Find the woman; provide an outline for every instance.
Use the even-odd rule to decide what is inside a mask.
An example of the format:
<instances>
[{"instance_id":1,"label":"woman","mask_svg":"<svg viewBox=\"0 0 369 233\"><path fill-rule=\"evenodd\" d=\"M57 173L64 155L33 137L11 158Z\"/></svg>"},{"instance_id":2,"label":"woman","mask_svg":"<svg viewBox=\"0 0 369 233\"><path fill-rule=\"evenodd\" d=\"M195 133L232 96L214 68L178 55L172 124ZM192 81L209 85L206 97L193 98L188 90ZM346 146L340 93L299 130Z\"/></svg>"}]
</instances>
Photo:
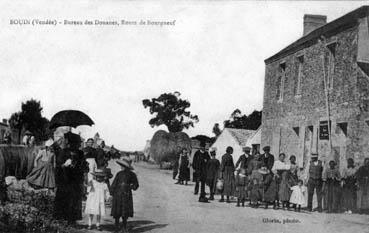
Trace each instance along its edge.
<instances>
[{"instance_id":1,"label":"woman","mask_svg":"<svg viewBox=\"0 0 369 233\"><path fill-rule=\"evenodd\" d=\"M57 189L55 199L55 215L56 219L67 220L69 224L74 225L76 220L82 220L82 201L84 194L84 186L83 186L85 175L89 171L88 165L81 150L79 150L81 144L81 140L79 135L69 132L64 135L66 142L66 148L61 149L57 156L56 165L56 185Z\"/></svg>"},{"instance_id":2,"label":"woman","mask_svg":"<svg viewBox=\"0 0 369 233\"><path fill-rule=\"evenodd\" d=\"M292 184L290 185L294 186L298 184L299 176L299 171L300 169L296 162L296 157L295 155L291 155L289 159L290 161L290 177Z\"/></svg>"},{"instance_id":3,"label":"woman","mask_svg":"<svg viewBox=\"0 0 369 233\"><path fill-rule=\"evenodd\" d=\"M216 148L212 147L211 149L210 147L210 154L211 158L207 163L207 167L206 171L207 171L206 183L209 187L210 191L210 195L209 200L214 200L214 196L216 189L216 183L218 178L219 172L220 163L218 159L216 159Z\"/></svg>"},{"instance_id":4,"label":"woman","mask_svg":"<svg viewBox=\"0 0 369 233\"><path fill-rule=\"evenodd\" d=\"M128 217L133 217L134 211L133 207L133 203L132 190L137 190L139 186L136 174L132 171L133 169L128 159L124 158L115 162L121 166L121 171L118 172L110 188L110 192L113 197L111 213L115 220L115 225L118 231L119 229L119 221L121 217L123 221L123 232L127 232L127 223Z\"/></svg>"},{"instance_id":5,"label":"woman","mask_svg":"<svg viewBox=\"0 0 369 233\"><path fill-rule=\"evenodd\" d=\"M190 165L189 161L188 152L186 148L184 148L180 156L179 169L179 183L183 185L185 181L185 185L187 185L187 184L190 179Z\"/></svg>"},{"instance_id":6,"label":"woman","mask_svg":"<svg viewBox=\"0 0 369 233\"><path fill-rule=\"evenodd\" d=\"M225 194L227 198L226 202L230 204L230 199L228 198L234 194L235 188L235 180L234 173L235 169L233 160L232 156L233 152L233 148L231 147L227 147L226 152L226 154L222 156L221 163L220 167L221 177L224 181L224 187L221 196L220 202L224 202L224 196Z\"/></svg>"},{"instance_id":7,"label":"woman","mask_svg":"<svg viewBox=\"0 0 369 233\"><path fill-rule=\"evenodd\" d=\"M50 138L45 144L45 148L40 150L37 155L34 161L34 167L30 174L28 175L26 179L30 185L34 186L38 188L42 188L55 189L55 164L56 166L55 155L52 146L54 142Z\"/></svg>"},{"instance_id":8,"label":"woman","mask_svg":"<svg viewBox=\"0 0 369 233\"><path fill-rule=\"evenodd\" d=\"M347 167L343 171L342 181L343 185L343 200L345 211L345 213L351 214L356 208L355 209L356 203L356 179L355 174L357 170L354 164L354 160L352 158L348 158L350 159L347 159Z\"/></svg>"},{"instance_id":9,"label":"woman","mask_svg":"<svg viewBox=\"0 0 369 233\"><path fill-rule=\"evenodd\" d=\"M364 165L360 167L356 173L357 183L358 183L357 198L357 207L360 213L369 213L369 158L365 158L364 163Z\"/></svg>"},{"instance_id":10,"label":"woman","mask_svg":"<svg viewBox=\"0 0 369 233\"><path fill-rule=\"evenodd\" d=\"M340 185L341 177L339 171L336 167L336 165L335 161L330 161L329 164L329 168L327 168L323 174L323 183L324 181L323 187L327 200L327 207L328 213L338 212L339 201Z\"/></svg>"}]
</instances>

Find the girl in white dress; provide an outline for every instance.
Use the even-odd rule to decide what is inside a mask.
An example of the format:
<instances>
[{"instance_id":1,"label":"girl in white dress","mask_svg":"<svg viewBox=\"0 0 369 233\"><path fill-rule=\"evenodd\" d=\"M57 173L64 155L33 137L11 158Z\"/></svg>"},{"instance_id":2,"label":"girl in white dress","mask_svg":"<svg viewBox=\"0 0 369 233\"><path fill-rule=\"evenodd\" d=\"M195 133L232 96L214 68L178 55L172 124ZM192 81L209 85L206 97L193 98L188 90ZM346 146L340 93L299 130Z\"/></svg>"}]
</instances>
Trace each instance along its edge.
<instances>
[{"instance_id":1,"label":"girl in white dress","mask_svg":"<svg viewBox=\"0 0 369 233\"><path fill-rule=\"evenodd\" d=\"M92 174L94 179L89 182L88 190L88 194L86 202L85 213L89 214L88 221L88 230L92 229L93 216L96 215L96 226L97 230L101 230L100 226L101 216L105 216L105 200L110 198L108 186L105 182L106 174L101 169L96 169Z\"/></svg>"},{"instance_id":2,"label":"girl in white dress","mask_svg":"<svg viewBox=\"0 0 369 233\"><path fill-rule=\"evenodd\" d=\"M298 180L298 185L291 187L292 193L290 199L290 203L294 205L293 206L296 212L296 206L299 213L301 209L301 205L305 204L305 197L304 195L306 191L306 189L303 185L303 181L302 180Z\"/></svg>"}]
</instances>

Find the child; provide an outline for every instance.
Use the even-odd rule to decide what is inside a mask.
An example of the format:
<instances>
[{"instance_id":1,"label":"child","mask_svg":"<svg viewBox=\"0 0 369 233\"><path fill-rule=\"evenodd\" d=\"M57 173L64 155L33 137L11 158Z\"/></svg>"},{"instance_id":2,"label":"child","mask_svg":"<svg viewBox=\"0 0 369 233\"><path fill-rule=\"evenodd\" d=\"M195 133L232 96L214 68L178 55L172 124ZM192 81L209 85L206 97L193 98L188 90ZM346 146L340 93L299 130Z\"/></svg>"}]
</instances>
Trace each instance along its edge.
<instances>
[{"instance_id":1,"label":"child","mask_svg":"<svg viewBox=\"0 0 369 233\"><path fill-rule=\"evenodd\" d=\"M305 202L305 198L304 195L306 191L304 185L303 187L303 182L302 180L298 180L298 185L291 187L292 193L290 199L290 203L293 204L293 207L296 212L296 207L298 207L298 212L300 212L301 208L301 204L302 206Z\"/></svg>"},{"instance_id":2,"label":"child","mask_svg":"<svg viewBox=\"0 0 369 233\"><path fill-rule=\"evenodd\" d=\"M107 184L105 183L106 175L101 169L96 169L92 174L94 179L89 182L88 191L89 192L87 198L86 203L85 214L89 214L88 223L88 229L91 230L92 228L92 224L93 216L96 215L96 226L97 230L101 230L100 225L101 216L105 216L105 200L109 198L109 190Z\"/></svg>"},{"instance_id":3,"label":"child","mask_svg":"<svg viewBox=\"0 0 369 233\"><path fill-rule=\"evenodd\" d=\"M236 180L235 178L236 184L236 197L238 198L237 201L237 207L240 207L240 203L242 203L243 208L244 206L245 200L247 196L247 186L248 180L246 174L246 170L243 168L236 170Z\"/></svg>"},{"instance_id":4,"label":"child","mask_svg":"<svg viewBox=\"0 0 369 233\"><path fill-rule=\"evenodd\" d=\"M189 180L190 180L190 167L188 155L188 152L186 148L184 148L180 156L179 167L179 182L182 186L183 185L185 181L185 185L187 185Z\"/></svg>"},{"instance_id":5,"label":"child","mask_svg":"<svg viewBox=\"0 0 369 233\"><path fill-rule=\"evenodd\" d=\"M251 207L256 208L258 208L259 204L259 200L260 202L263 198L264 193L263 188L263 177L264 171L262 171L260 172L257 168L252 171L250 178L251 185L250 186L251 190L250 195L250 199Z\"/></svg>"},{"instance_id":6,"label":"child","mask_svg":"<svg viewBox=\"0 0 369 233\"><path fill-rule=\"evenodd\" d=\"M136 174L132 171L133 169L131 165L129 159L124 158L115 162L121 166L121 171L118 172L115 177L110 189L110 192L113 197L111 215L114 217L117 230L119 230L119 219L122 218L123 222L123 232L127 232L127 221L128 217L133 217L133 205L132 190L137 190L139 186Z\"/></svg>"}]
</instances>

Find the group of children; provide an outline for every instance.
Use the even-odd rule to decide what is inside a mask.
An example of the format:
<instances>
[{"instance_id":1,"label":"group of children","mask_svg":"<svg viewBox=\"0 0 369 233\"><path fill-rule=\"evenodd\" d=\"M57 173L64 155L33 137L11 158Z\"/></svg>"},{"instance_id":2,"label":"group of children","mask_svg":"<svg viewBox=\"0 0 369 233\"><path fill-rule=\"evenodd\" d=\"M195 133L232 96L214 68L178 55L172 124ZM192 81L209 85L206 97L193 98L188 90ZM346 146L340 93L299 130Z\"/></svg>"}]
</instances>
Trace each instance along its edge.
<instances>
[{"instance_id":1,"label":"group of children","mask_svg":"<svg viewBox=\"0 0 369 233\"><path fill-rule=\"evenodd\" d=\"M137 190L138 186L139 186L136 174L132 171L131 160L126 159L122 159L115 162L121 166L121 170L117 173L110 188L108 187L107 178L108 174L101 169L96 169L91 173L93 178L88 180L88 192L85 209L85 214L88 214L88 230L92 230L92 225L93 217L96 216L96 226L97 230L101 230L100 224L101 216L106 216L105 201L111 201L112 203L111 215L114 217L117 230L119 230L119 221L122 217L123 227L123 232L127 232L127 221L128 217L133 217L133 207L132 190Z\"/></svg>"},{"instance_id":2,"label":"group of children","mask_svg":"<svg viewBox=\"0 0 369 233\"><path fill-rule=\"evenodd\" d=\"M237 199L237 207L245 206L245 201L249 200L249 207L258 208L261 202L265 202L265 208L268 208L268 205L272 203L275 209L277 206L278 208L280 201L283 209L293 207L295 211L300 211L303 204L305 204L305 197L306 189L301 179L294 183L290 181L289 183L278 182L278 179L283 180L287 179L288 173L282 173L282 177L271 175L266 167L261 167L263 168L253 170L248 177L246 173L246 170L242 168L237 170L235 176L235 183L236 189L235 196ZM285 187L281 186L285 185Z\"/></svg>"}]
</instances>

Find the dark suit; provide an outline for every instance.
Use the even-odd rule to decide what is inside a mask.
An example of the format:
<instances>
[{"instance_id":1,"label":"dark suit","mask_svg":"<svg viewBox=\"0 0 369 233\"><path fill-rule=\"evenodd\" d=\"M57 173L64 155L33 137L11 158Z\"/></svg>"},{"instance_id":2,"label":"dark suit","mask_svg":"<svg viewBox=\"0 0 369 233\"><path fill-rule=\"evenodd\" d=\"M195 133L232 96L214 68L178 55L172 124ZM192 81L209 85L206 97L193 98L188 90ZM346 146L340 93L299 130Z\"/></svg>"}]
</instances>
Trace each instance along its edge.
<instances>
[{"instance_id":1,"label":"dark suit","mask_svg":"<svg viewBox=\"0 0 369 233\"><path fill-rule=\"evenodd\" d=\"M207 162L211 159L207 151L201 152L199 149L194 155L192 166L194 170L195 180L196 184L195 185L195 193L198 193L199 187L199 182L201 182L201 186L200 197L205 197L205 186L207 171L206 173L207 167Z\"/></svg>"},{"instance_id":2,"label":"dark suit","mask_svg":"<svg viewBox=\"0 0 369 233\"><path fill-rule=\"evenodd\" d=\"M262 166L268 167L266 168L271 171L272 168L274 164L274 156L271 154L269 154L266 158L266 154L265 153L261 155L259 160L262 162Z\"/></svg>"}]
</instances>

